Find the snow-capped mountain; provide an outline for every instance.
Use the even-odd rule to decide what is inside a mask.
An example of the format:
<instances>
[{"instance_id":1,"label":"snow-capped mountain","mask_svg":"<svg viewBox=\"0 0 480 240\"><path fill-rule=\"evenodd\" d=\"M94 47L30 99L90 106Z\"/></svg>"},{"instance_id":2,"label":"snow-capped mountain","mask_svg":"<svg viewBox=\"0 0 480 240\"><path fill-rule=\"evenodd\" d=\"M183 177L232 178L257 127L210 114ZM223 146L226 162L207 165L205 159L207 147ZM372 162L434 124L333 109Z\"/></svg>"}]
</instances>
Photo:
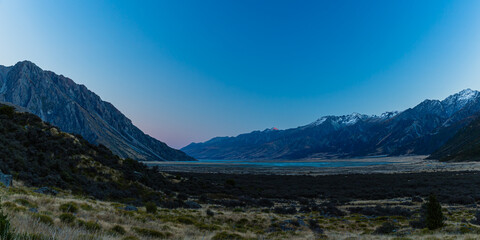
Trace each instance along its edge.
<instances>
[{"instance_id":1,"label":"snow-capped mountain","mask_svg":"<svg viewBox=\"0 0 480 240\"><path fill-rule=\"evenodd\" d=\"M357 113L341 116L325 116L307 125L290 129L274 131L256 131L234 137L215 138L203 143L192 143L181 150L197 158L204 159L238 159L273 158L293 159L313 157L343 157L377 155L429 154L442 145L461 128L473 120L480 109L480 93L470 89L466 89L443 100L426 100L414 107L401 112L387 112L380 115L366 115Z\"/></svg>"}]
</instances>

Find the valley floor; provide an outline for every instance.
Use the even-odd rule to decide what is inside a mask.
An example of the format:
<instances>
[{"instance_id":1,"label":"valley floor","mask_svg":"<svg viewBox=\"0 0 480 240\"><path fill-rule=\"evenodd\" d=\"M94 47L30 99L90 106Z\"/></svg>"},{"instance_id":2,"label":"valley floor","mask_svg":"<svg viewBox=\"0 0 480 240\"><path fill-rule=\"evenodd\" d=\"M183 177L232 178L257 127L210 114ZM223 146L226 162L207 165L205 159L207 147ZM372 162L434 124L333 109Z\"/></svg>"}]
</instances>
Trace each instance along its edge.
<instances>
[{"instance_id":1,"label":"valley floor","mask_svg":"<svg viewBox=\"0 0 480 240\"><path fill-rule=\"evenodd\" d=\"M418 155L412 156L385 157L365 158L341 159L313 159L291 160L247 160L246 162L259 163L257 162L267 163L292 163L300 161L307 163L326 163L325 167L279 166L264 166L256 164L236 164L237 161L228 162L228 160L219 162L154 162L143 162L151 166L159 166L162 171L171 172L186 172L209 173L242 174L259 174L292 175L314 175L355 174L386 173L408 173L425 172L448 171L480 171L480 162L451 162L447 163L434 160L430 160L424 159L428 156ZM327 167L329 163L347 163L352 161L358 163L365 164L361 166Z\"/></svg>"},{"instance_id":2,"label":"valley floor","mask_svg":"<svg viewBox=\"0 0 480 240\"><path fill-rule=\"evenodd\" d=\"M1 210L7 215L12 227L12 236L7 240L119 239L124 240L149 239L345 239L480 239L480 215L477 211L477 204L480 200L480 167L475 163L443 163L425 160L421 157L396 158L395 164L366 166L332 172L296 174L269 172L221 173L174 171L162 165L159 169L166 182L161 190L163 197L148 210L144 205L131 206L124 203L139 203L133 199L121 199L122 203L114 201L102 201L60 190L57 196L34 193L35 188L28 187L17 181L9 188L0 187ZM442 205L446 223L442 228L432 231L419 224L425 199L431 193L435 194ZM5 224L0 214L0 231ZM368 161L386 161L381 158L368 159Z\"/></svg>"},{"instance_id":3,"label":"valley floor","mask_svg":"<svg viewBox=\"0 0 480 240\"><path fill-rule=\"evenodd\" d=\"M426 229L415 229L409 226L409 221L418 217L415 213L422 204L409 198L363 201L357 200L336 207L347 215L337 216L316 211L308 212L297 212L293 214L275 212L266 208L246 207L229 208L212 204L203 205L201 209L161 209L156 213L147 213L143 206L136 211L123 210L124 205L112 202L94 200L62 193L55 197L36 193L25 187L15 187L8 189L1 189L3 210L8 216L15 231L14 239L160 239L164 238L175 239L479 239L480 226L468 222L474 218L476 206L450 205L443 205L446 222L445 227L434 231ZM393 222L397 231L388 235L374 234L375 230L385 222ZM73 204L79 208L74 214L67 214L68 210L62 209L62 204ZM381 205L376 217L368 213L368 208ZM277 202L276 206L291 206L292 202ZM360 213L351 213L353 208L360 209Z\"/></svg>"}]
</instances>

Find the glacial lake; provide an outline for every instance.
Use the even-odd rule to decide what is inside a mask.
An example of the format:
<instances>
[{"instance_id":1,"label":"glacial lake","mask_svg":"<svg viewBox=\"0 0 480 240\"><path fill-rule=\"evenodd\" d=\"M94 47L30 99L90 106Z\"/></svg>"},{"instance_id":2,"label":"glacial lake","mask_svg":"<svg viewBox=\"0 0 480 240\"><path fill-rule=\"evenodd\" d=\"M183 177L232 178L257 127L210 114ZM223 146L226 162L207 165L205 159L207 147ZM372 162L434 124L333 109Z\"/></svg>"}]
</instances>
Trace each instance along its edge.
<instances>
[{"instance_id":1,"label":"glacial lake","mask_svg":"<svg viewBox=\"0 0 480 240\"><path fill-rule=\"evenodd\" d=\"M396 159L380 157L381 158L370 158L348 159L336 159L332 160L320 159L294 160L221 160L201 159L197 161L185 162L143 162L150 166L157 166L164 170L179 170L198 171L203 172L208 169L213 170L214 168L233 169L266 169L290 169L307 168L311 169L328 168L366 167L371 166L387 165L397 163Z\"/></svg>"},{"instance_id":2,"label":"glacial lake","mask_svg":"<svg viewBox=\"0 0 480 240\"><path fill-rule=\"evenodd\" d=\"M197 161L185 162L142 162L149 166L158 166L161 172L185 172L208 173L247 174L257 174L316 175L342 174L387 173L410 172L435 171L439 170L480 168L480 162L473 167L471 163L467 164L447 164L433 160L427 160L425 156L400 156L396 157L380 156L370 157L343 159L313 159L291 160L220 160L202 159Z\"/></svg>"},{"instance_id":3,"label":"glacial lake","mask_svg":"<svg viewBox=\"0 0 480 240\"><path fill-rule=\"evenodd\" d=\"M253 167L316 167L320 168L329 167L352 167L365 166L380 165L391 164L395 162L379 161L370 161L338 160L334 160L328 161L324 160L320 161L299 161L271 160L216 160L202 159L195 162L189 162L188 165L197 165L204 167L210 165L234 166ZM169 162L164 165L179 164L185 164L178 162ZM161 163L156 163L160 166L164 164Z\"/></svg>"}]
</instances>

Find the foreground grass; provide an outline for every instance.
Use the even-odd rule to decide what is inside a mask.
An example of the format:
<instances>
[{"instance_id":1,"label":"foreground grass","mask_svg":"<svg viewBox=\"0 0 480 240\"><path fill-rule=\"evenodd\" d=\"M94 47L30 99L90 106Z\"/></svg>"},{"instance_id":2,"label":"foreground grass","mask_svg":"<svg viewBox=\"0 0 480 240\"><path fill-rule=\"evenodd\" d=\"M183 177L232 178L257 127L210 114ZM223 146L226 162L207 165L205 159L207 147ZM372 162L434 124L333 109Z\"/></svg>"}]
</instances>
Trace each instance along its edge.
<instances>
[{"instance_id":1,"label":"foreground grass","mask_svg":"<svg viewBox=\"0 0 480 240\"><path fill-rule=\"evenodd\" d=\"M480 226L469 223L474 217L475 207L455 206L444 206L446 219L446 223L443 228L433 231L426 229L414 229L409 226L409 218L402 216L387 216L375 217L349 213L347 209L353 206L372 206L381 204L387 206L401 205L406 200L398 199L379 201L356 201L340 207L348 215L341 217L328 217L317 212L290 214L276 214L267 209L253 208L239 208L231 209L214 205L204 205L202 209L195 210L187 209L160 209L155 213L147 213L145 208L141 207L136 211L125 211L122 204L91 199L62 192L57 196L38 194L16 182L16 188L0 188L2 210L7 214L14 229L14 239L34 240L53 239L123 239L128 240L145 239L335 239L480 239ZM395 223L396 231L389 234L374 234L374 230L386 222ZM420 208L420 203L401 206L414 210ZM322 231L315 231L308 225L312 222L316 222Z\"/></svg>"}]
</instances>

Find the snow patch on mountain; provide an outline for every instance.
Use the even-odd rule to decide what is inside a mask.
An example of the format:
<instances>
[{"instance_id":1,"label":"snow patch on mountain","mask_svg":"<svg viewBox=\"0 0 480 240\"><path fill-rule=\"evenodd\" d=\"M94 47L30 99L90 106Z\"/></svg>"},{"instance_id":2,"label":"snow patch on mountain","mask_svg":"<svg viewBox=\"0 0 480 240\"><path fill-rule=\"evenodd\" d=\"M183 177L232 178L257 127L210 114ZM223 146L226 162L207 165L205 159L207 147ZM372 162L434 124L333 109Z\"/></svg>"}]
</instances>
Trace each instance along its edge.
<instances>
[{"instance_id":1,"label":"snow patch on mountain","mask_svg":"<svg viewBox=\"0 0 480 240\"><path fill-rule=\"evenodd\" d=\"M335 122L341 125L347 125L347 126L356 124L359 120L361 120L369 118L369 116L367 115L357 113L353 113L349 115L340 116L338 120Z\"/></svg>"},{"instance_id":2,"label":"snow patch on mountain","mask_svg":"<svg viewBox=\"0 0 480 240\"><path fill-rule=\"evenodd\" d=\"M328 118L329 117L325 116L320 118L314 122L308 125L317 126L318 126L325 122Z\"/></svg>"}]
</instances>

